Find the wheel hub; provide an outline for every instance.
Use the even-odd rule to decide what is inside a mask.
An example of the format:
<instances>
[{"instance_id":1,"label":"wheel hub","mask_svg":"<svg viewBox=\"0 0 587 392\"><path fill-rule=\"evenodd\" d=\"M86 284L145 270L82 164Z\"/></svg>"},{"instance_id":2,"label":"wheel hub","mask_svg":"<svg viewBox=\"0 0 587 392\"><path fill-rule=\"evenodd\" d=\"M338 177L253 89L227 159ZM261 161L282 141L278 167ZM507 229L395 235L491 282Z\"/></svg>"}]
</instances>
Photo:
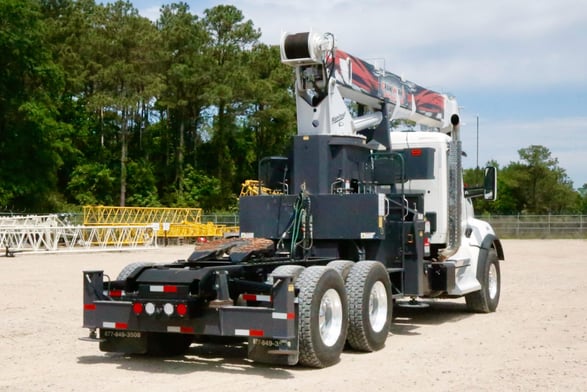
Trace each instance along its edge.
<instances>
[{"instance_id":1,"label":"wheel hub","mask_svg":"<svg viewBox=\"0 0 587 392\"><path fill-rule=\"evenodd\" d=\"M489 297L493 300L496 296L498 291L498 285L497 270L495 264L492 263L489 268L488 279L488 289Z\"/></svg>"},{"instance_id":2,"label":"wheel hub","mask_svg":"<svg viewBox=\"0 0 587 392\"><path fill-rule=\"evenodd\" d=\"M333 289L328 289L321 299L319 311L319 327L320 335L324 344L327 346L333 346L337 341L341 333L343 321L343 312L341 299L337 291Z\"/></svg>"},{"instance_id":3,"label":"wheel hub","mask_svg":"<svg viewBox=\"0 0 587 392\"><path fill-rule=\"evenodd\" d=\"M369 305L369 321L372 329L376 332L380 332L384 327L387 320L388 302L385 286L381 281L377 281L373 286L370 292Z\"/></svg>"}]
</instances>

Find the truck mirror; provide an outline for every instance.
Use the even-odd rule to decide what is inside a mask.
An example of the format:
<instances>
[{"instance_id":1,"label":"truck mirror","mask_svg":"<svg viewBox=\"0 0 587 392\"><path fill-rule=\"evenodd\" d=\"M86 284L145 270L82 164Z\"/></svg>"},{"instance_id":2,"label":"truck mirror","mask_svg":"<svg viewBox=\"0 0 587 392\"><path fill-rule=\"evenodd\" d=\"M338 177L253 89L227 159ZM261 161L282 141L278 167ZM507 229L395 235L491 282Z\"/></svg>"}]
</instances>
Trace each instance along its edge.
<instances>
[{"instance_id":1,"label":"truck mirror","mask_svg":"<svg viewBox=\"0 0 587 392\"><path fill-rule=\"evenodd\" d=\"M497 168L490 166L485 168L484 179L484 199L492 201L496 200L497 192Z\"/></svg>"}]
</instances>

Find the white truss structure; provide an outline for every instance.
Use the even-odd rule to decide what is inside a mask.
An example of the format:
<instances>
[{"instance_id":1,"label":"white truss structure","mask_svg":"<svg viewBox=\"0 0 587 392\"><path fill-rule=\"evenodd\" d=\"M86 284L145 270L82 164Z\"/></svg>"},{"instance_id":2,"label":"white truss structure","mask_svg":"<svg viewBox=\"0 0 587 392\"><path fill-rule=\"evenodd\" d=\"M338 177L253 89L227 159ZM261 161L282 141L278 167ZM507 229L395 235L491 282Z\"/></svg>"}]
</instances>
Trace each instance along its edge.
<instances>
[{"instance_id":1,"label":"white truss structure","mask_svg":"<svg viewBox=\"0 0 587 392\"><path fill-rule=\"evenodd\" d=\"M4 217L0 218L0 247L9 255L16 252L79 251L89 251L155 248L157 244L157 231L151 226L86 226L72 225L65 221L56 214L38 216Z\"/></svg>"}]
</instances>

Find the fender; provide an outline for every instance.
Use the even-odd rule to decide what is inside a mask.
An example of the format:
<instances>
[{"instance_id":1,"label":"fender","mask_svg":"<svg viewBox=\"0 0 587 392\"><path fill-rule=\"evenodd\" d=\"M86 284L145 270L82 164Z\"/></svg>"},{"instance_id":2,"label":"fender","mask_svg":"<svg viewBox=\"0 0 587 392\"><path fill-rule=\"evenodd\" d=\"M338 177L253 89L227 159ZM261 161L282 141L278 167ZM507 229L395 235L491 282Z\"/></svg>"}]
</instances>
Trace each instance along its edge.
<instances>
[{"instance_id":1,"label":"fender","mask_svg":"<svg viewBox=\"0 0 587 392\"><path fill-rule=\"evenodd\" d=\"M496 251L498 260L505 260L502 246L501 242L498 237L492 234L488 234L483 240L480 247L479 252L477 267L477 271L476 276L479 281L480 275L479 277L480 271L484 271L485 264L487 261L489 250L493 247Z\"/></svg>"},{"instance_id":2,"label":"fender","mask_svg":"<svg viewBox=\"0 0 587 392\"><path fill-rule=\"evenodd\" d=\"M485 255L492 246L496 249L497 255L499 260L505 260L503 249L501 242L498 237L492 234L488 234L483 240L480 247L480 253L484 251Z\"/></svg>"}]
</instances>

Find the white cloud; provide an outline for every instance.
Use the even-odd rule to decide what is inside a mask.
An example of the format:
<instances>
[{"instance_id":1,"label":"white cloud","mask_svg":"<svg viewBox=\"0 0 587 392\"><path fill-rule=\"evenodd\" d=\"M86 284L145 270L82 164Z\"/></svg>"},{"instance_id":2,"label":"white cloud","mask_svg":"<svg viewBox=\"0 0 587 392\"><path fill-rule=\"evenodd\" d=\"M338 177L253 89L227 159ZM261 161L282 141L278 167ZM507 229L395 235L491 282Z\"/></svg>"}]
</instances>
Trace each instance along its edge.
<instances>
[{"instance_id":1,"label":"white cloud","mask_svg":"<svg viewBox=\"0 0 587 392\"><path fill-rule=\"evenodd\" d=\"M159 17L160 7L158 6L153 6L145 8L139 10L141 15L151 20L152 21L156 21Z\"/></svg>"},{"instance_id":2,"label":"white cloud","mask_svg":"<svg viewBox=\"0 0 587 392\"><path fill-rule=\"evenodd\" d=\"M483 1L456 0L452 1L402 1L368 0L359 2L317 0L312 2L263 0L244 0L239 3L246 16L262 29L264 42L277 44L283 31L295 32L309 30L335 33L340 48L364 58L384 58L391 71L404 75L415 82L427 85L451 86L452 90L464 86L517 86L523 88L531 88L538 83L545 85L580 82L586 85L587 52L580 49L587 35L587 2L538 0L514 1L505 0Z\"/></svg>"},{"instance_id":3,"label":"white cloud","mask_svg":"<svg viewBox=\"0 0 587 392\"><path fill-rule=\"evenodd\" d=\"M539 87L546 88L559 84L587 86L587 51L583 50L587 36L587 1L567 0L495 0L491 1L471 0L438 1L434 0L368 0L358 1L336 0L240 0L234 4L263 32L262 41L277 45L283 31L295 32L311 30L335 34L340 48L366 59L384 59L388 69L420 84L436 89L457 91L462 88L513 87L531 90ZM159 5L150 0L134 0L143 15L155 21L159 11ZM194 13L199 14L222 1L192 1L187 1Z\"/></svg>"}]
</instances>

